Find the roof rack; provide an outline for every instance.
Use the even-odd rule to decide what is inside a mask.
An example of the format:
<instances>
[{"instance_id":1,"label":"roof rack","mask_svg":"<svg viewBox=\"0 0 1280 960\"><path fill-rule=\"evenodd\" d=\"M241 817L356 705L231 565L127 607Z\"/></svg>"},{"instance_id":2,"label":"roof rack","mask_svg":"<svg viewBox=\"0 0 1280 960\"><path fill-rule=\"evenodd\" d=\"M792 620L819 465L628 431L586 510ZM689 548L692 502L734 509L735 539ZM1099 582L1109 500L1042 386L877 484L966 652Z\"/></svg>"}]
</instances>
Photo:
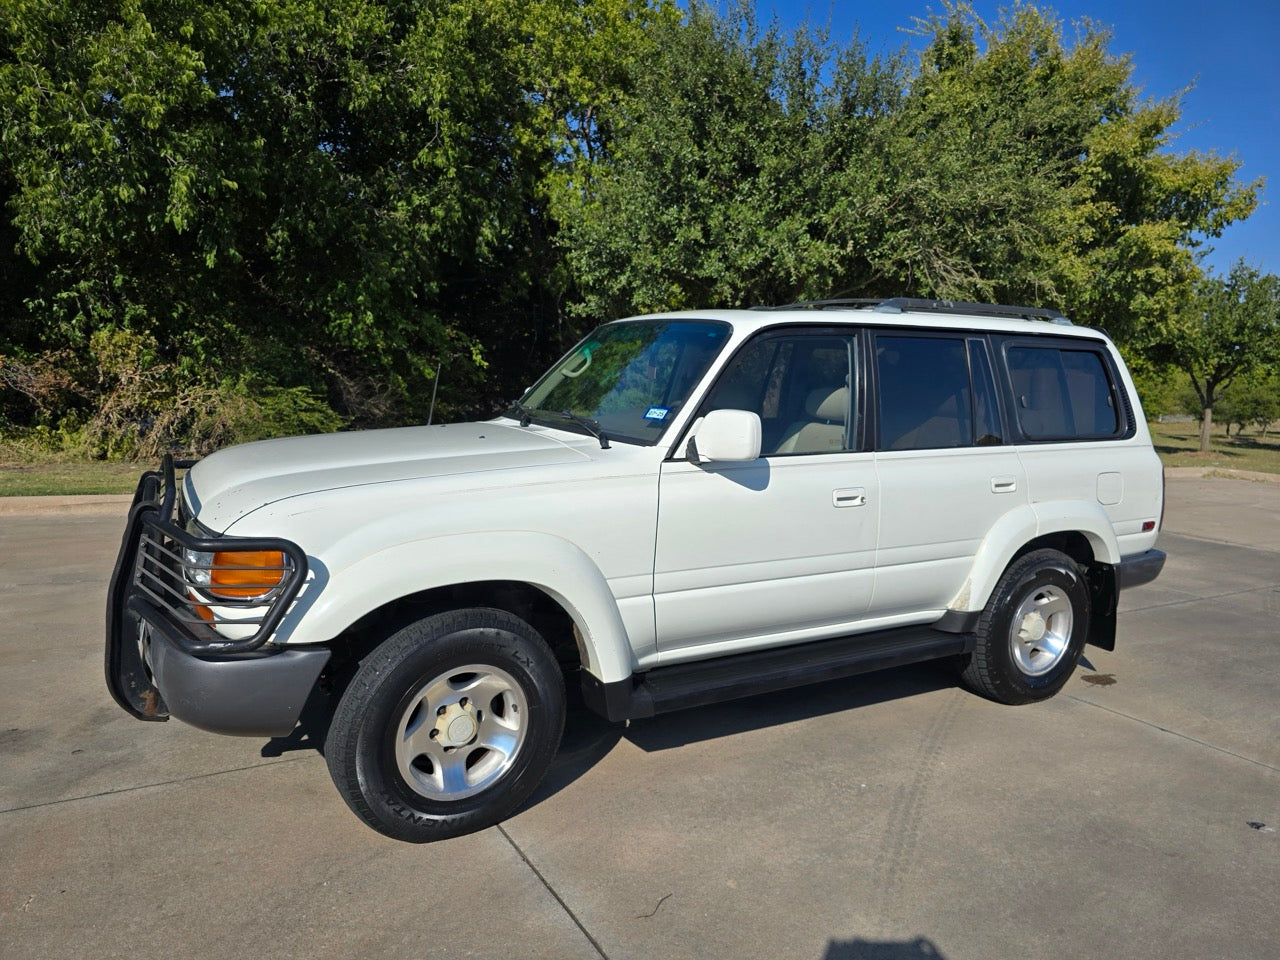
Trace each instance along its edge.
<instances>
[{"instance_id":1,"label":"roof rack","mask_svg":"<svg viewBox=\"0 0 1280 960\"><path fill-rule=\"evenodd\" d=\"M803 309L818 309L852 307L871 307L886 302L881 298L838 298L834 299L827 299L804 301L775 306L767 305L752 306L750 310L767 311Z\"/></svg>"},{"instance_id":2,"label":"roof rack","mask_svg":"<svg viewBox=\"0 0 1280 960\"><path fill-rule=\"evenodd\" d=\"M1024 306L898 297L880 301L874 309L884 312L932 312L967 315L1006 317L1044 320L1069 326L1072 322L1057 309Z\"/></svg>"},{"instance_id":3,"label":"roof rack","mask_svg":"<svg viewBox=\"0 0 1280 960\"><path fill-rule=\"evenodd\" d=\"M916 298L896 297L882 299L850 298L804 301L778 306L763 306L751 308L757 310L782 310L844 308L867 309L879 312L928 312L961 315L1004 317L1047 321L1063 325L1071 325L1071 321L1059 310L1051 308Z\"/></svg>"}]
</instances>

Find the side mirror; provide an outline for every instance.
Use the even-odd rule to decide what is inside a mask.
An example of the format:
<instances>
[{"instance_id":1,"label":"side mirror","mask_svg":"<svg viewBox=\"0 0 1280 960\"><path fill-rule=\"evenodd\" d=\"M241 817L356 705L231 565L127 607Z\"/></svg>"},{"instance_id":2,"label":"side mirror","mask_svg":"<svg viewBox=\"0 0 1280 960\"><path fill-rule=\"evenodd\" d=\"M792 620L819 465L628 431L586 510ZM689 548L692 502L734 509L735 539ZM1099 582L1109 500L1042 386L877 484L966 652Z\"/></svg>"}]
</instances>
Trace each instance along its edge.
<instances>
[{"instance_id":1,"label":"side mirror","mask_svg":"<svg viewBox=\"0 0 1280 960\"><path fill-rule=\"evenodd\" d=\"M709 412L694 428L686 448L688 459L696 463L715 461L737 462L752 461L760 457L762 440L762 428L759 416L754 412L732 409L720 409Z\"/></svg>"}]
</instances>

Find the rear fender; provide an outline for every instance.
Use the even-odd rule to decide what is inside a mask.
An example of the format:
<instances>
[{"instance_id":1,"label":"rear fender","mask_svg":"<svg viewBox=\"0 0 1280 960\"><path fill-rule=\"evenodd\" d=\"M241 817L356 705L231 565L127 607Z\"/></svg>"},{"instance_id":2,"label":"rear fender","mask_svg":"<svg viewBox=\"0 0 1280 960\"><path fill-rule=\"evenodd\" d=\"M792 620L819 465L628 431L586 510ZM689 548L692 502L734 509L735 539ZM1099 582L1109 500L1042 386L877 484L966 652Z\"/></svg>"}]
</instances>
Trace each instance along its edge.
<instances>
[{"instance_id":1,"label":"rear fender","mask_svg":"<svg viewBox=\"0 0 1280 960\"><path fill-rule=\"evenodd\" d=\"M1110 521L1100 503L1082 501L1051 501L1022 506L1004 515L990 530L977 551L969 576L948 608L959 613L977 612L984 608L1004 571L1025 545L1039 537L1054 533L1077 532L1085 536L1093 552L1095 563L1116 564L1120 561L1119 547Z\"/></svg>"}]
</instances>

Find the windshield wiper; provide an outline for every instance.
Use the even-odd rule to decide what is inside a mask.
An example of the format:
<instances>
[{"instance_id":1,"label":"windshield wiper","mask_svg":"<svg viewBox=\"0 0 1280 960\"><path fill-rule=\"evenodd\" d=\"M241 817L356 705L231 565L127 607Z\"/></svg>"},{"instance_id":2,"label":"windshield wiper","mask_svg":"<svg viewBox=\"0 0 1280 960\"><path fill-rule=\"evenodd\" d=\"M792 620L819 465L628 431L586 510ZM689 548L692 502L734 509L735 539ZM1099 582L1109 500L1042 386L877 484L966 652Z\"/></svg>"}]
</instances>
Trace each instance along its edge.
<instances>
[{"instance_id":1,"label":"windshield wiper","mask_svg":"<svg viewBox=\"0 0 1280 960\"><path fill-rule=\"evenodd\" d=\"M529 408L522 404L520 400L513 401L508 409L514 409L518 414L517 418L521 427L528 427L532 419L533 411Z\"/></svg>"},{"instance_id":2,"label":"windshield wiper","mask_svg":"<svg viewBox=\"0 0 1280 960\"><path fill-rule=\"evenodd\" d=\"M561 411L561 415L570 419L585 429L600 442L601 449L610 449L610 444L605 433L597 421L576 414L566 409Z\"/></svg>"}]
</instances>

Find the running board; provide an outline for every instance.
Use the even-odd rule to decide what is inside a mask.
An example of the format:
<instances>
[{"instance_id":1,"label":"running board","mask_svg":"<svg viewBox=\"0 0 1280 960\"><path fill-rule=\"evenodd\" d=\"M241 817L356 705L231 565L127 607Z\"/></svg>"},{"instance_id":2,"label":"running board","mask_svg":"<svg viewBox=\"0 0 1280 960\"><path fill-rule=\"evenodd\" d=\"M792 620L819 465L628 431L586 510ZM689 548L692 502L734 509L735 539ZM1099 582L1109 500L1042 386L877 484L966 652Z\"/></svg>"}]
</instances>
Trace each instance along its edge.
<instances>
[{"instance_id":1,"label":"running board","mask_svg":"<svg viewBox=\"0 0 1280 960\"><path fill-rule=\"evenodd\" d=\"M656 668L615 683L603 683L585 670L580 674L587 707L613 721L650 717L658 714L875 671L888 668L972 652L974 635L942 632L927 625L866 633Z\"/></svg>"}]
</instances>

